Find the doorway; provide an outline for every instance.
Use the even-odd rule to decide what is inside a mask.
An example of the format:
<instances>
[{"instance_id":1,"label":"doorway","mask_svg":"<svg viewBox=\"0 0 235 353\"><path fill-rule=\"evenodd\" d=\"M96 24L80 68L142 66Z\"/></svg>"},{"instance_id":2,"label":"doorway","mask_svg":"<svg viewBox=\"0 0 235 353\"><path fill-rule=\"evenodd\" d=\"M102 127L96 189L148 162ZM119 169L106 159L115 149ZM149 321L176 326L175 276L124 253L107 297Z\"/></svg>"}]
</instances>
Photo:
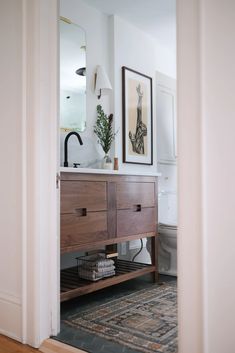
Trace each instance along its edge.
<instances>
[{"instance_id":1,"label":"doorway","mask_svg":"<svg viewBox=\"0 0 235 353\"><path fill-rule=\"evenodd\" d=\"M125 64L141 73L150 77L153 81L153 165L147 166L129 165L122 162L122 133L117 134L114 145L114 150L118 157L121 169L126 172L133 173L156 172L159 166L166 169L161 187L163 193L171 173L166 165L176 166L175 113L175 95L169 94L169 88L163 78L159 73L160 69L174 76L176 63L174 38L175 32L175 4L172 0L172 7L165 6L165 21L170 18L171 27L168 33L163 34L169 39L162 39L163 33L159 36L159 29L153 33L146 27L147 18L145 18L139 26L138 21L143 10L139 9L135 19L130 19L132 11L125 8L126 2L117 6L113 3L90 1L80 1L75 4L67 1L61 1L61 16L70 27L72 18L76 28L79 24L85 34L85 42L79 44L80 49L85 47L87 64L86 71L87 88L86 98L89 103L86 106L87 115L86 128L78 131L85 145L78 146L76 136L70 145L69 158L70 164L79 163L84 167L90 166L94 168L99 162L100 156L93 140L93 127L95 123L96 116L94 108L99 101L105 111L113 112L115 117L115 129L120 130L122 123L121 112L122 108L121 99L122 92L121 69ZM130 295L134 296L134 292L142 290L149 285L146 279L140 281L136 281L117 286L80 300L78 306L76 300L65 305L62 311L62 332L57 338L68 342L67 337L72 335L72 327L76 327L76 335L78 335L77 325L68 318L77 314L76 322L81 321L79 314L87 309L86 303L99 302L98 307L91 309L99 311L99 306L107 306L111 299L116 302L122 297ZM111 81L113 92L105 95L98 101L92 86L96 65L102 63ZM150 257L147 250L145 239L141 248L139 240L126 243L121 243L118 247L118 252L123 259L132 258L140 250L139 258L144 257L148 261ZM76 252L65 253L61 258L61 267L65 272L67 268L75 266L75 258L84 255ZM159 147L157 133L157 125L156 118L157 114L162 117L160 126L162 130L161 141L170 141L171 156L164 157L165 151L162 142ZM172 262L171 254L165 248L162 240L162 255L168 254L162 261L169 262L160 270L166 274L172 274L169 267ZM156 102L162 93L170 95L172 102L157 106ZM169 277L162 277L162 281L166 282L166 288L173 290L172 284ZM65 96L65 104L71 103L73 96L67 89ZM65 134L61 134L61 163L63 166L63 150ZM79 337L80 344L90 343L89 332L85 341ZM164 124L164 114L169 118L170 125ZM164 199L162 195L161 216L164 212ZM171 49L167 48L163 41L169 42L170 37ZM156 15L160 12L158 6L164 6L159 3L155 9ZM174 170L173 182L176 189L176 174ZM164 112L170 106L174 113ZM91 344L97 349L97 340ZM91 57L92 50L96 50L96 55ZM113 291L117 292L119 287L120 293L115 296ZM170 209L175 212L176 203ZM157 152L159 148L159 159L157 162ZM66 324L70 324L70 329L65 328ZM128 42L131 49L127 53ZM175 261L174 270L176 272L176 259ZM172 201L169 196L168 204ZM97 50L98 43L101 49ZM141 49L138 41L142 43ZM88 350L93 348L87 346ZM89 64L94 69L90 69ZM88 149L84 151L84 146Z\"/></svg>"},{"instance_id":2,"label":"doorway","mask_svg":"<svg viewBox=\"0 0 235 353\"><path fill-rule=\"evenodd\" d=\"M180 202L180 218L181 222L179 243L180 299L180 311L179 315L181 326L180 332L181 342L181 348L189 351L185 347L191 348L191 352L202 351L202 313L201 270L198 266L201 262L201 238L197 236L201 231L200 217L197 211L200 203L198 199L200 188L199 182L200 178L200 165L199 161L200 139L197 134L198 128L198 96L198 75L192 76L190 90L188 84L188 73L195 69L199 73L198 60L198 54L200 50L199 41L194 36L198 31L200 26L197 21L199 17L197 2L192 1L185 6L182 0L178 0L179 10L178 32L179 58L178 65L180 86L178 104L180 123L181 127L189 124L191 135L186 137L185 129L179 128L178 132L179 140L179 149L181 157L180 176L181 195ZM25 238L24 256L25 260L23 270L23 340L37 347L48 336L59 331L58 320L58 281L53 281L57 276L59 262L57 258L59 252L57 248L58 239L56 233L56 226L52 221L48 223L48 217L44 215L44 219L48 232L43 231L35 226L39 214L29 207L33 216L26 220L30 231L29 236ZM40 73L44 75L44 80L36 80L35 76L29 75L31 86L27 98L31 102L35 100L40 108L45 96L50 97L49 104L44 105L49 109L47 114L37 111L30 111L30 117L35 117L25 129L31 138L26 142L38 152L37 159L33 154L29 159L32 164L27 164L27 172L31 183L25 187L31 196L27 204L32 207L32 202L40 204L41 210L48 202L48 198L50 194L50 202L55 197L49 193L38 198L34 191L43 189L44 184L39 182L44 173L40 174L39 164L40 156L46 156L50 157L50 162L56 160L53 156L55 149L54 133L56 125L54 120L50 122L52 128L48 129L48 117L52 116L56 117L56 98L54 94L56 89L50 85L56 83L56 71L57 55L54 45L56 45L57 32L52 30L51 23L57 23L56 1L50 3L50 9L47 1L41 0L40 9L44 9L44 16L32 2L28 14L27 20L34 18L36 21L29 21L31 27L30 33L39 33L42 26L44 35L50 32L50 38L43 44L53 43L53 47L41 46L40 52L48 54L47 66L50 72L41 69ZM55 184L55 175L56 167L50 164L50 170L43 168L49 173L45 175L45 185L48 186L48 179L53 190ZM31 40L32 47L35 56L27 57L27 62L32 63L32 58L38 58L37 64L43 67L42 58L36 55L39 51L39 42ZM48 154L45 154L45 135L41 138L34 138L37 131L49 131L50 148L46 148ZM190 201L194 208L188 209L187 190L192 196L192 180L195 187L193 196ZM30 179L32 175L32 165L37 179ZM188 31L188 22L192 24L193 31ZM189 259L192 266L189 272L187 266ZM38 67L34 65L28 65L27 70ZM192 229L184 226L190 224L196 225ZM192 254L188 251L192 246L194 250ZM190 71L185 70L188 66L190 60ZM53 207L48 208L50 216ZM194 281L191 282L192 275L191 270L192 268ZM48 82L48 86L43 86L44 82ZM40 88L35 95L35 88ZM181 96L188 98L182 101ZM181 218L187 214L187 219ZM190 145L190 154L187 150ZM195 127L191 130L191 124ZM38 259L44 259L41 263ZM34 137L31 133L36 132ZM51 237L46 236L51 233ZM188 287L187 283L192 283ZM37 324L31 325L32 322Z\"/></svg>"}]
</instances>

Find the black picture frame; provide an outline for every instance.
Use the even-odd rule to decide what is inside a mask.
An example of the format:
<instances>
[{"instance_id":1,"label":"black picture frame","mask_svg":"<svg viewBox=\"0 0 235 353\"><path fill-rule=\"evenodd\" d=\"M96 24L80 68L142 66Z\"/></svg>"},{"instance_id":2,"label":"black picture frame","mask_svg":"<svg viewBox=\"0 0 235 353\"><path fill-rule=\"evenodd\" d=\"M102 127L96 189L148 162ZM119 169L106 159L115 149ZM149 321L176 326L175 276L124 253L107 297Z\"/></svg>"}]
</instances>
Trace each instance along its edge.
<instances>
[{"instance_id":1,"label":"black picture frame","mask_svg":"<svg viewBox=\"0 0 235 353\"><path fill-rule=\"evenodd\" d=\"M152 96L152 78L146 75L124 66L122 68L122 104L123 126L123 163L149 165L153 165L153 119Z\"/></svg>"}]
</instances>

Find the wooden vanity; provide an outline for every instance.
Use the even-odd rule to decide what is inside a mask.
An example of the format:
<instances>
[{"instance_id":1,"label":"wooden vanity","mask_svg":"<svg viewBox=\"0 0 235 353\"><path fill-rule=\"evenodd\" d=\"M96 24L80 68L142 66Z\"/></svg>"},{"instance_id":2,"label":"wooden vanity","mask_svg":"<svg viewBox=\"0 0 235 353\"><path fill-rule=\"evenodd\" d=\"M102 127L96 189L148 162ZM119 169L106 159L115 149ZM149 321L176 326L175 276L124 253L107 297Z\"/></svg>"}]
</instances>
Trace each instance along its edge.
<instances>
[{"instance_id":1,"label":"wooden vanity","mask_svg":"<svg viewBox=\"0 0 235 353\"><path fill-rule=\"evenodd\" d=\"M116 264L116 275L112 277L93 282L79 279L76 267L66 269L61 271L61 301L63 301L113 285L152 272L154 281L157 281L157 176L108 174L69 172L61 172L61 254L76 251L89 251L105 247L114 250L118 243L142 238L151 237L152 251L152 265L117 259Z\"/></svg>"}]
</instances>

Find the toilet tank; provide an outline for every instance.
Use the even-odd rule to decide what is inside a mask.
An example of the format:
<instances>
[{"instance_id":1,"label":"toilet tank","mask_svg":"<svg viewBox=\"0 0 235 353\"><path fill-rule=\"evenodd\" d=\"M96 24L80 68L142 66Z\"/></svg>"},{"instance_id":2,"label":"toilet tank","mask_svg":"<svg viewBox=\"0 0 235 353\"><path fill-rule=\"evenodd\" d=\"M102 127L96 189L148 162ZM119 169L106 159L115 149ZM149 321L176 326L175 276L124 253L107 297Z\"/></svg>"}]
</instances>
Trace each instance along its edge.
<instances>
[{"instance_id":1,"label":"toilet tank","mask_svg":"<svg viewBox=\"0 0 235 353\"><path fill-rule=\"evenodd\" d=\"M161 223L172 225L177 225L177 193L174 191L160 191L158 197L158 218L159 216L158 222Z\"/></svg>"}]
</instances>

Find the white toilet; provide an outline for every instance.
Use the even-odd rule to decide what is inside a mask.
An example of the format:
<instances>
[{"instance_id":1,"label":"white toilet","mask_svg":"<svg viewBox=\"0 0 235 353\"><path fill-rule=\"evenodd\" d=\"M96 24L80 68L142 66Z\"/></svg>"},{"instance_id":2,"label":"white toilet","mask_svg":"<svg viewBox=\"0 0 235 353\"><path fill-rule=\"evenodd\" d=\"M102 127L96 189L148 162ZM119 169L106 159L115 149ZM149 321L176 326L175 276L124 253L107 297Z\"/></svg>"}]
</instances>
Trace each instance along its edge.
<instances>
[{"instance_id":1,"label":"white toilet","mask_svg":"<svg viewBox=\"0 0 235 353\"><path fill-rule=\"evenodd\" d=\"M177 276L177 196L176 192L163 191L159 193L159 223L158 227L159 241L159 254L158 267L159 273L168 275Z\"/></svg>"}]
</instances>

